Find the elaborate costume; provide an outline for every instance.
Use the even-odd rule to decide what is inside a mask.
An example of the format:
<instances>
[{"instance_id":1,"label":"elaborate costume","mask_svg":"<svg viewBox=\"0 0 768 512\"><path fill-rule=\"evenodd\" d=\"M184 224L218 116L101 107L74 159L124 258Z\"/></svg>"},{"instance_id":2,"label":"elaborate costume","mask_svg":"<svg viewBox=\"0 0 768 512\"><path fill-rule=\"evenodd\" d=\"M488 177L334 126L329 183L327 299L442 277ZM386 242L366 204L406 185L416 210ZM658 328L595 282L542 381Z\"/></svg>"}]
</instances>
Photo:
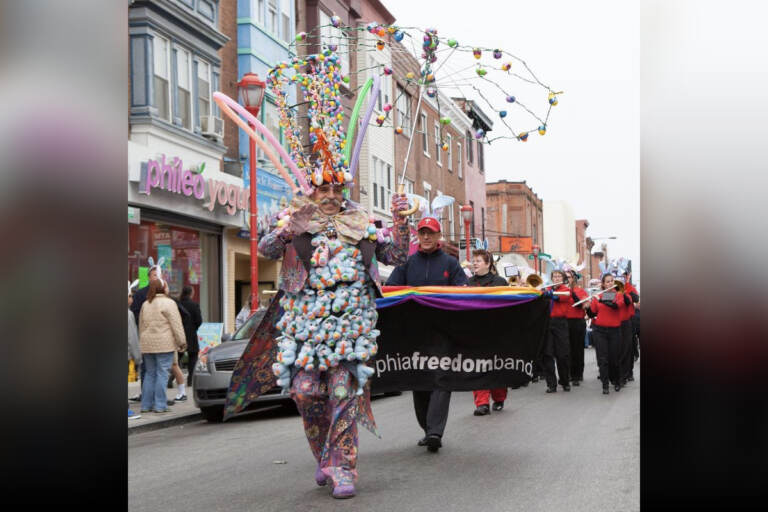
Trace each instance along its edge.
<instances>
[{"instance_id":1,"label":"elaborate costume","mask_svg":"<svg viewBox=\"0 0 768 512\"><path fill-rule=\"evenodd\" d=\"M306 435L317 464L315 479L318 485L332 484L334 498L354 497L357 474L357 421L377 435L371 409L368 379L374 371L365 364L377 351L375 297L380 296L377 260L393 266L402 263L407 258L408 234L404 218L398 212L408 208L406 197L395 194L392 199L395 229L377 229L373 219L355 203L346 198L354 173L344 152L343 109L338 86L342 79L336 56L328 51L321 56L309 56L304 60L294 59L293 70L306 66L306 73L289 78L282 71L288 67L282 63L270 71L269 80L277 99L281 119L291 150L291 169L302 169L305 176L296 176L306 195L296 194L287 209L272 218L269 232L259 242L259 253L270 259L283 259L278 293L235 369L227 399L225 418L244 409L250 401L276 384L293 398L302 416ZM283 88L297 82L296 76L304 76L300 82L305 100L309 103L310 135L314 157L303 153L296 117L287 105Z\"/></svg>"}]
</instances>

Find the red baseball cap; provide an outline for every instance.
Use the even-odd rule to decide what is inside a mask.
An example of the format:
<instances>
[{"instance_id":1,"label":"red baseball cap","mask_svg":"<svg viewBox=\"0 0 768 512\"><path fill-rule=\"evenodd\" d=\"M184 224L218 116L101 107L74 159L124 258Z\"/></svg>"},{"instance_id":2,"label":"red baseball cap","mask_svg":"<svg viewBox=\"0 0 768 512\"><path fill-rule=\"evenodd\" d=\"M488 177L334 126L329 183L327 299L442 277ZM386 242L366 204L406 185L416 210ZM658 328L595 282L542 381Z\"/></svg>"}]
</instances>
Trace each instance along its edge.
<instances>
[{"instance_id":1,"label":"red baseball cap","mask_svg":"<svg viewBox=\"0 0 768 512\"><path fill-rule=\"evenodd\" d=\"M441 232L440 223L435 218L431 217L422 218L418 224L417 229L418 230L425 228L437 233Z\"/></svg>"}]
</instances>

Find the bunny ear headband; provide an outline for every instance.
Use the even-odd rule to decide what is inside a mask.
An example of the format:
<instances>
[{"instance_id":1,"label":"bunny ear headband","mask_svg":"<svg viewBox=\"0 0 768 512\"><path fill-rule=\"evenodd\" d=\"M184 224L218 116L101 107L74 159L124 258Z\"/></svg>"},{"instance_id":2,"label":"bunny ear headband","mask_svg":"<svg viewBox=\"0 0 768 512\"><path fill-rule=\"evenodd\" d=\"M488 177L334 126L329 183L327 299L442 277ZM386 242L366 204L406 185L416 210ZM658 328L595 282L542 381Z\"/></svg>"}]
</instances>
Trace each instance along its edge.
<instances>
[{"instance_id":1,"label":"bunny ear headband","mask_svg":"<svg viewBox=\"0 0 768 512\"><path fill-rule=\"evenodd\" d=\"M487 251L488 249L488 240L486 239L482 241L481 242L478 238L475 242L475 249L478 250L483 250Z\"/></svg>"},{"instance_id":2,"label":"bunny ear headband","mask_svg":"<svg viewBox=\"0 0 768 512\"><path fill-rule=\"evenodd\" d=\"M165 261L165 257L160 257L156 264L153 258L153 256L148 257L148 262L150 266L149 269L150 273L153 269L157 270L158 279L165 285L165 281L162 276L162 266Z\"/></svg>"},{"instance_id":3,"label":"bunny ear headband","mask_svg":"<svg viewBox=\"0 0 768 512\"><path fill-rule=\"evenodd\" d=\"M131 290L139 284L139 280L138 279L132 282L128 281L128 295L132 294L131 293Z\"/></svg>"}]
</instances>

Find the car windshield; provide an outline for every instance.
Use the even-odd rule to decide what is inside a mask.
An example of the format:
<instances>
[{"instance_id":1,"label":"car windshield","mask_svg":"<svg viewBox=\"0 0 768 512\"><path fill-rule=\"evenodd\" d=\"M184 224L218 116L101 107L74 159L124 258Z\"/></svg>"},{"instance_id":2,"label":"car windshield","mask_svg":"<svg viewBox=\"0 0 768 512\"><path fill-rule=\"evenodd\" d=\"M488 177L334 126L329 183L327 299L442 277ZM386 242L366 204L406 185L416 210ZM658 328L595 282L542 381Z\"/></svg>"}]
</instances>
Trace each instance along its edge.
<instances>
[{"instance_id":1,"label":"car windshield","mask_svg":"<svg viewBox=\"0 0 768 512\"><path fill-rule=\"evenodd\" d=\"M250 339L256 329L261 321L267 309L259 309L249 317L243 325L232 335L231 339L235 340L246 339Z\"/></svg>"}]
</instances>

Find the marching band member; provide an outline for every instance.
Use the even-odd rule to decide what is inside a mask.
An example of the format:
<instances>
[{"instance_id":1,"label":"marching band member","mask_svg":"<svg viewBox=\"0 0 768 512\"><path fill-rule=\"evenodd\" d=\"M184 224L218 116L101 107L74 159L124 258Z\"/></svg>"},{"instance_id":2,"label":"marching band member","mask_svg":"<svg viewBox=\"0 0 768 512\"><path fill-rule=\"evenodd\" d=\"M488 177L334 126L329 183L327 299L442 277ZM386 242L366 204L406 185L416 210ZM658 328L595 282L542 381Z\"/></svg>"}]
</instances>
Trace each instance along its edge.
<instances>
[{"instance_id":1,"label":"marching band member","mask_svg":"<svg viewBox=\"0 0 768 512\"><path fill-rule=\"evenodd\" d=\"M633 372L635 356L638 352L637 338L635 332L635 317L637 313L635 304L639 303L639 293L631 281L631 272L626 267L624 272L625 284L626 293L631 297L631 302L627 309L629 309L628 328L627 334L631 340L629 350L625 360L626 366L624 374L626 381L634 381Z\"/></svg>"},{"instance_id":2,"label":"marching band member","mask_svg":"<svg viewBox=\"0 0 768 512\"><path fill-rule=\"evenodd\" d=\"M608 290L615 288L613 274L605 271L601 280L602 295L592 297L588 311L589 315L593 317L592 324L592 340L595 347L598 366L604 394L609 394L609 383L614 384L616 392L621 389L620 361L621 339L621 316L619 302L625 303L626 296Z\"/></svg>"},{"instance_id":3,"label":"marching band member","mask_svg":"<svg viewBox=\"0 0 768 512\"><path fill-rule=\"evenodd\" d=\"M507 281L498 275L493 271L494 267L492 263L493 257L487 250L481 249L475 249L472 254L472 265L475 273L469 280L469 286L507 286ZM489 390L477 390L473 391L474 402L476 409L473 414L476 416L481 416L490 414L489 402L491 397L493 398L493 411L502 411L507 395L507 387Z\"/></svg>"},{"instance_id":4,"label":"marching band member","mask_svg":"<svg viewBox=\"0 0 768 512\"><path fill-rule=\"evenodd\" d=\"M564 283L565 275L562 269L556 269L551 274L551 279L554 284L552 292L552 306L547 337L543 351L542 362L547 383L547 393L553 393L557 391L557 385L559 381L564 391L570 391L570 346L568 334L568 326L566 316L568 309L572 307L574 301L571 295L571 291ZM555 361L557 365L557 378L555 374Z\"/></svg>"},{"instance_id":5,"label":"marching band member","mask_svg":"<svg viewBox=\"0 0 768 512\"><path fill-rule=\"evenodd\" d=\"M571 383L575 386L579 386L581 381L583 381L584 361L584 350L586 330L585 310L589 305L587 301L582 304L568 309L566 313L568 328L570 348L570 361ZM581 287L577 285L579 277L575 270L571 268L565 271L567 282L570 289L572 298L575 303L587 297L586 291Z\"/></svg>"}]
</instances>

